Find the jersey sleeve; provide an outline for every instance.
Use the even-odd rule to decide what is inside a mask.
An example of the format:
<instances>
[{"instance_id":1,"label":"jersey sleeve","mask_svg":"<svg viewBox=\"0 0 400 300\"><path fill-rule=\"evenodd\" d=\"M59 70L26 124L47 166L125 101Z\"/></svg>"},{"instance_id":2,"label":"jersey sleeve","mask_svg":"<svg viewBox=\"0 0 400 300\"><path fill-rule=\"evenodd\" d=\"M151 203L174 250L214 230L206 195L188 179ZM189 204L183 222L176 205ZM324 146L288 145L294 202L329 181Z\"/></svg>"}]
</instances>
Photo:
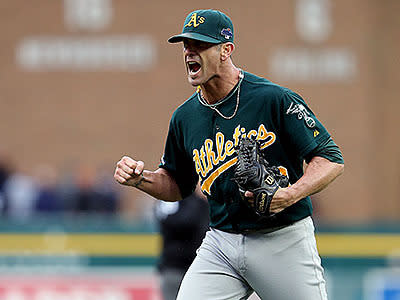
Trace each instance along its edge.
<instances>
[{"instance_id":1,"label":"jersey sleeve","mask_svg":"<svg viewBox=\"0 0 400 300\"><path fill-rule=\"evenodd\" d=\"M184 140L182 132L174 115L170 122L169 129L167 137L163 156L159 167L167 170L175 180L180 190L182 198L185 198L194 192L199 177L195 171L193 160L184 149Z\"/></svg>"},{"instance_id":2,"label":"jersey sleeve","mask_svg":"<svg viewBox=\"0 0 400 300\"><path fill-rule=\"evenodd\" d=\"M313 157L318 156L325 158L330 161L336 163L340 164L344 164L344 162L342 154L339 148L336 144L332 139L330 136L326 141L321 142L318 146L310 152L309 152L305 158L306 163L309 163Z\"/></svg>"},{"instance_id":3,"label":"jersey sleeve","mask_svg":"<svg viewBox=\"0 0 400 300\"><path fill-rule=\"evenodd\" d=\"M288 89L283 89L282 98L280 104L280 131L288 145L290 151L294 151L298 155L303 158L324 141L325 141L331 136L326 129L307 105L301 96Z\"/></svg>"}]
</instances>

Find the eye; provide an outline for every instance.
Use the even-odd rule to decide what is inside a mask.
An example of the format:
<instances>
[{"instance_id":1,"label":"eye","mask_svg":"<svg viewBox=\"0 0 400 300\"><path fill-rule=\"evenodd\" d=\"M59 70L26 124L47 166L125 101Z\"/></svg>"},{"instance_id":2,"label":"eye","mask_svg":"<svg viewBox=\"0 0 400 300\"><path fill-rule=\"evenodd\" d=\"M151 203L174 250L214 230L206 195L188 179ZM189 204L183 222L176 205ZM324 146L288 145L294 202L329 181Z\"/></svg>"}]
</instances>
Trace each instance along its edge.
<instances>
[{"instance_id":1,"label":"eye","mask_svg":"<svg viewBox=\"0 0 400 300\"><path fill-rule=\"evenodd\" d=\"M189 43L188 41L184 41L183 44L183 49L184 51L188 49L190 49L196 46L192 44L194 43Z\"/></svg>"}]
</instances>

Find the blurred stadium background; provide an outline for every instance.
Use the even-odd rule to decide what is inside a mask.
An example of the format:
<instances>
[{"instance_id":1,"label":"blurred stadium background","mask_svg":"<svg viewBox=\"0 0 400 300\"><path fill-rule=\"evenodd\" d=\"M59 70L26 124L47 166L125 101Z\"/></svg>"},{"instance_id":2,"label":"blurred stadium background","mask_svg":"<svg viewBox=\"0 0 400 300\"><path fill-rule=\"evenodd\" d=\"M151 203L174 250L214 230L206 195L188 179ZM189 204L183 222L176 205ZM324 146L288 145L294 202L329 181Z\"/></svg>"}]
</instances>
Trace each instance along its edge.
<instances>
[{"instance_id":1,"label":"blurred stadium background","mask_svg":"<svg viewBox=\"0 0 400 300\"><path fill-rule=\"evenodd\" d=\"M318 244L329 282L330 299L351 300L400 300L400 151L398 114L400 107L398 87L400 80L400 0L343 0L217 1L206 0L198 3L183 1L90 0L1 0L0 8L0 211L0 300L93 300L154 300L159 299L155 267L160 247L160 239L153 218L154 199L132 189L120 187L113 180L114 164L124 153L145 160L149 169L156 168L162 153L169 120L173 110L194 90L186 83L180 45L167 45L166 39L181 30L183 19L189 11L201 8L221 9L232 17L235 25L237 50L233 57L237 66L298 91L328 128L343 151L346 163L346 173L327 189L313 197Z\"/></svg>"}]
</instances>

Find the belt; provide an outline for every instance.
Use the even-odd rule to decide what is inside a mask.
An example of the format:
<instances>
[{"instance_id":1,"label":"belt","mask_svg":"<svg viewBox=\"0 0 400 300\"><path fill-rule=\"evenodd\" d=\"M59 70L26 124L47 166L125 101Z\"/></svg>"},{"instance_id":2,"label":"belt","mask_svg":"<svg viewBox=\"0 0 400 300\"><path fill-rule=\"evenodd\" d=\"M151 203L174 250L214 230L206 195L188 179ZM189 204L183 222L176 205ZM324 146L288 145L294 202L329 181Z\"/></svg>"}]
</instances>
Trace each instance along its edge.
<instances>
[{"instance_id":1,"label":"belt","mask_svg":"<svg viewBox=\"0 0 400 300\"><path fill-rule=\"evenodd\" d=\"M263 228L255 229L257 228L247 229L235 229L237 230L231 229L227 229L221 230L229 233L242 234L248 234L257 233L264 234L271 233L278 230L282 229L288 226L293 225L291 224L285 224L287 225L282 225L274 227L267 228Z\"/></svg>"}]
</instances>

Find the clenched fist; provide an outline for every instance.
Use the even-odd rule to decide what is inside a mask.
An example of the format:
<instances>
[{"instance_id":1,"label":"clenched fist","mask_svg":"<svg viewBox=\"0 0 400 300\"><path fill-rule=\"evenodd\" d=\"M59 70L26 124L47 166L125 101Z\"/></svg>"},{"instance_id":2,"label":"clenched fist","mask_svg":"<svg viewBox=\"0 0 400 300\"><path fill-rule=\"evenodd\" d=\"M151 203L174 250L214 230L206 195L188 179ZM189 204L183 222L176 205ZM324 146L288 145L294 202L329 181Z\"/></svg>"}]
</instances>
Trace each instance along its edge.
<instances>
[{"instance_id":1,"label":"clenched fist","mask_svg":"<svg viewBox=\"0 0 400 300\"><path fill-rule=\"evenodd\" d=\"M132 186L136 187L141 184L144 178L142 173L144 169L144 161L137 161L127 156L123 156L119 162L118 160L116 167L114 175L115 180L119 183L123 185Z\"/></svg>"}]
</instances>

